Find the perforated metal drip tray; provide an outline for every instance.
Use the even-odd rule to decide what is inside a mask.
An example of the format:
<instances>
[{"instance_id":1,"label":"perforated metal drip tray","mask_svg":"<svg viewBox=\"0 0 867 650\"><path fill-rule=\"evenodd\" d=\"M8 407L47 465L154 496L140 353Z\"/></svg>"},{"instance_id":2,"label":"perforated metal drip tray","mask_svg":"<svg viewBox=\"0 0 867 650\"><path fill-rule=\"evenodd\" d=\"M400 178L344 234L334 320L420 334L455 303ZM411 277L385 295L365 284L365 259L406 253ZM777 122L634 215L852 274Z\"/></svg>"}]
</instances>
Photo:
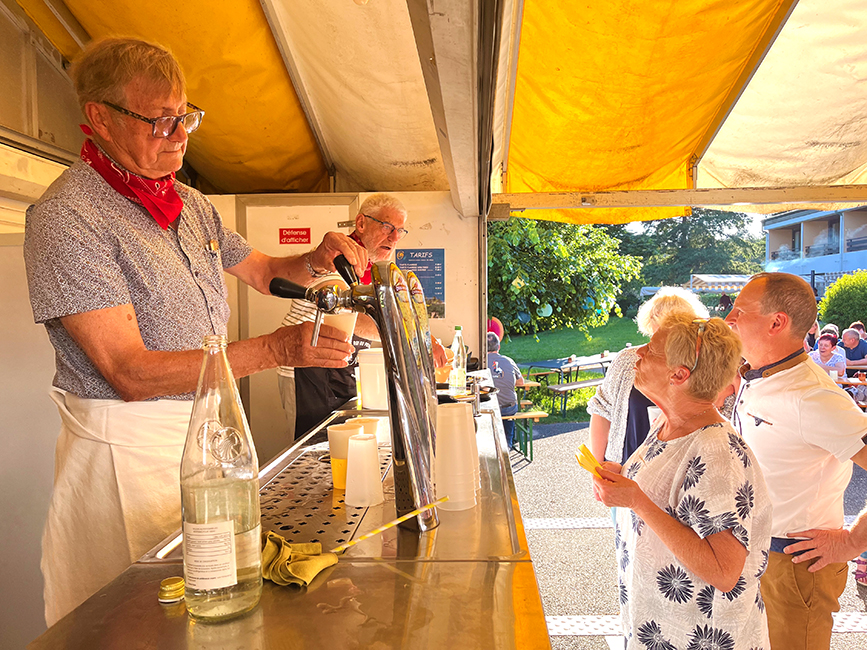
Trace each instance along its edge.
<instances>
[{"instance_id":1,"label":"perforated metal drip tray","mask_svg":"<svg viewBox=\"0 0 867 650\"><path fill-rule=\"evenodd\" d=\"M262 531L275 531L291 543L320 542L324 550L329 550L353 539L369 508L345 506L343 490L333 490L327 442L299 449L286 457L286 465L261 475L260 498ZM180 534L167 539L143 557L139 562L181 560ZM390 469L392 456L390 446L378 447L381 477L385 477ZM383 486L385 501L393 501L393 483L389 480Z\"/></svg>"},{"instance_id":2,"label":"perforated metal drip tray","mask_svg":"<svg viewBox=\"0 0 867 650\"><path fill-rule=\"evenodd\" d=\"M347 507L344 502L344 491L333 490L327 442L312 444L328 426L361 413L357 410L338 410L286 449L260 470L261 529L275 531L292 543L319 542L326 551L363 535L395 518L394 489L391 446L379 446L380 468L385 499L382 504L366 508ZM466 511L450 512L438 508L440 526L422 535L393 528L348 550L346 555L356 561L392 558L452 561L528 559L526 541L516 531L517 500L509 476L508 455L496 445L492 417L484 415L477 418L481 484L476 507ZM182 561L179 530L138 560L143 563ZM387 416L387 412L365 411L364 415Z\"/></svg>"},{"instance_id":3,"label":"perforated metal drip tray","mask_svg":"<svg viewBox=\"0 0 867 650\"><path fill-rule=\"evenodd\" d=\"M260 489L261 515L262 529L275 531L292 543L301 542L320 542L324 550L329 550L352 539L368 508L345 506L343 491L333 489L327 442L308 448L288 466ZM385 476L391 464L391 449L380 445L379 450L381 476ZM391 482L383 488L393 490Z\"/></svg>"}]
</instances>

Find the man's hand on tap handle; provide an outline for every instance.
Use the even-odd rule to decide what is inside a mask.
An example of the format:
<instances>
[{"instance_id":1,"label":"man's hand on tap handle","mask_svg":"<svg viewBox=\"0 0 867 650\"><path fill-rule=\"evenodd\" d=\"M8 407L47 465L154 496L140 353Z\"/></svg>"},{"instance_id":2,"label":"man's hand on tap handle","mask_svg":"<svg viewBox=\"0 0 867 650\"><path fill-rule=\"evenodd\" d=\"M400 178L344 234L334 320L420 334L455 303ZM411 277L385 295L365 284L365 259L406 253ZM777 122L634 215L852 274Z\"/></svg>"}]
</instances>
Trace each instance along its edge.
<instances>
[{"instance_id":1,"label":"man's hand on tap handle","mask_svg":"<svg viewBox=\"0 0 867 650\"><path fill-rule=\"evenodd\" d=\"M353 266L358 276L363 276L367 270L368 258L366 249L344 234L336 232L327 232L319 246L311 254L311 264L316 271L335 271L333 259L342 253Z\"/></svg>"}]
</instances>

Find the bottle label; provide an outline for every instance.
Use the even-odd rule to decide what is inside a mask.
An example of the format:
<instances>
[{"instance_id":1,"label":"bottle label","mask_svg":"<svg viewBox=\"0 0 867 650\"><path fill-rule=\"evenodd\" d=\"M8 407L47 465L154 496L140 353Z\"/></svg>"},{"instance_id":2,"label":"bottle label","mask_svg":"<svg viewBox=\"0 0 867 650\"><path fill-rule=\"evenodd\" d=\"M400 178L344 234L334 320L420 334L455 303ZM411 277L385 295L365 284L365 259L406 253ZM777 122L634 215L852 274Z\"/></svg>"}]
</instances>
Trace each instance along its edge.
<instances>
[{"instance_id":1,"label":"bottle label","mask_svg":"<svg viewBox=\"0 0 867 650\"><path fill-rule=\"evenodd\" d=\"M234 521L224 521L204 524L183 523L185 580L188 587L195 590L207 590L228 587L237 584L237 575L234 532Z\"/></svg>"}]
</instances>

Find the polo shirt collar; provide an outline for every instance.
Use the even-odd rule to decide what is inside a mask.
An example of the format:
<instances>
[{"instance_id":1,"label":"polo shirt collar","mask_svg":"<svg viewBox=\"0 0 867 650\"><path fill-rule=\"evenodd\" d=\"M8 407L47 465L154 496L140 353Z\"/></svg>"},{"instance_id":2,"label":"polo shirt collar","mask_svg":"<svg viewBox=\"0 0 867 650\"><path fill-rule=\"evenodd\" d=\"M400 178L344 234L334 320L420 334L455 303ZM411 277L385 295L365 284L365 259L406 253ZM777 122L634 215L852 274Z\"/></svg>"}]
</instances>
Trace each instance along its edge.
<instances>
[{"instance_id":1,"label":"polo shirt collar","mask_svg":"<svg viewBox=\"0 0 867 650\"><path fill-rule=\"evenodd\" d=\"M769 377L777 373L791 368L803 362L808 358L806 351L802 348L778 361L772 363L757 369L752 369L750 365L746 363L740 367L739 372L742 378L747 382L756 379Z\"/></svg>"}]
</instances>

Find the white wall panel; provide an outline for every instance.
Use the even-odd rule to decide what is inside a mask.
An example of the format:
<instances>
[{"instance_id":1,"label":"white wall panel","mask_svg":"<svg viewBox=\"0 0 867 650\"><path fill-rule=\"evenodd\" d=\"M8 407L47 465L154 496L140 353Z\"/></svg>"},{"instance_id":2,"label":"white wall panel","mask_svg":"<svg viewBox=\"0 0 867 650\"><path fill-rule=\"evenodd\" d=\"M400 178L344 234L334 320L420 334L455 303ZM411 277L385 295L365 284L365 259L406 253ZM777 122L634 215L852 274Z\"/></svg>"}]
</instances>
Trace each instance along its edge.
<instances>
[{"instance_id":1,"label":"white wall panel","mask_svg":"<svg viewBox=\"0 0 867 650\"><path fill-rule=\"evenodd\" d=\"M0 411L3 415L3 424L0 428L0 441L4 453L0 455L0 510L4 534L0 536L0 636L1 648L22 648L44 630L42 590L43 586L39 563L41 555L41 536L53 483L54 445L61 425L56 409L47 394L54 374L54 354L43 326L34 324L27 289L22 246L0 246L0 379Z\"/></svg>"}]
</instances>

